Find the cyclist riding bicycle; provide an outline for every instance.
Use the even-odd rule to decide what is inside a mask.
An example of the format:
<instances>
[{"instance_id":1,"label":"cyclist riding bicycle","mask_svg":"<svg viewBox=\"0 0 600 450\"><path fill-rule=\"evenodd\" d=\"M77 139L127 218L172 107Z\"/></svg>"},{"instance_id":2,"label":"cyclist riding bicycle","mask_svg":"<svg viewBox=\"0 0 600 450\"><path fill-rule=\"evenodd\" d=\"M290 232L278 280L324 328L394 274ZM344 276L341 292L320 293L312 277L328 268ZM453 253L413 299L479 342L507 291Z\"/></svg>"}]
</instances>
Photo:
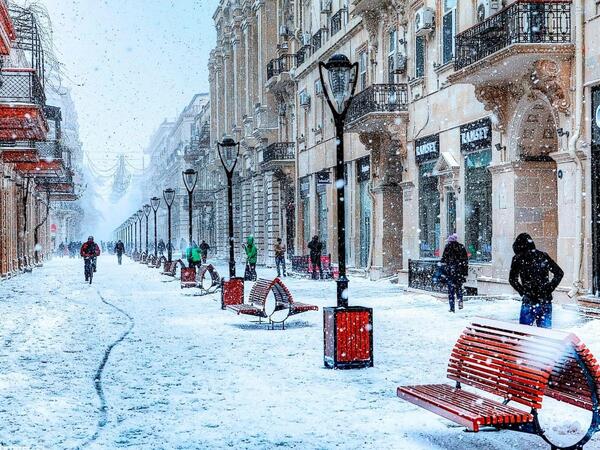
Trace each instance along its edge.
<instances>
[{"instance_id":1,"label":"cyclist riding bicycle","mask_svg":"<svg viewBox=\"0 0 600 450\"><path fill-rule=\"evenodd\" d=\"M88 264L91 264L92 271L96 273L96 258L101 254L100 247L94 241L93 236L89 236L87 241L82 245L80 250L80 254L84 259L84 268L85 280L88 281L88 273L86 269Z\"/></svg>"}]
</instances>

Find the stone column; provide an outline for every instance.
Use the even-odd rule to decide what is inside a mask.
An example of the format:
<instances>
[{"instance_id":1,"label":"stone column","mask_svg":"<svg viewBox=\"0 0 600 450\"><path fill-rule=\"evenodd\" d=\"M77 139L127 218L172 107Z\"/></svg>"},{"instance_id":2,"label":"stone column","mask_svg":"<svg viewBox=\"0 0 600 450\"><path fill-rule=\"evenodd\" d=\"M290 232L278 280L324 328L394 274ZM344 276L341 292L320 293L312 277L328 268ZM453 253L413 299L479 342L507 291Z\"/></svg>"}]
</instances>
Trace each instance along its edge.
<instances>
[{"instance_id":1,"label":"stone column","mask_svg":"<svg viewBox=\"0 0 600 450\"><path fill-rule=\"evenodd\" d=\"M258 264L264 264L265 262L266 243L264 231L265 218L264 197L264 192L265 186L263 176L262 174L256 175L252 178L252 205L253 209L252 222L252 234L254 237L259 250L259 255Z\"/></svg>"}]
</instances>

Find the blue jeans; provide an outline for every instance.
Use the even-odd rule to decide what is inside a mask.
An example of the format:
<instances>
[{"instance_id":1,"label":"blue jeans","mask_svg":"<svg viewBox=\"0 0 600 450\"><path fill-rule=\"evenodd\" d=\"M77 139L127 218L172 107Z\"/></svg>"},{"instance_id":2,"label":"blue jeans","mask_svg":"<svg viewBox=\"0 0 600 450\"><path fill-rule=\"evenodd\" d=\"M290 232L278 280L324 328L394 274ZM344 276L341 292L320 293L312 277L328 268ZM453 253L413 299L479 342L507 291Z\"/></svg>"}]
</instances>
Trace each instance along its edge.
<instances>
[{"instance_id":1,"label":"blue jeans","mask_svg":"<svg viewBox=\"0 0 600 450\"><path fill-rule=\"evenodd\" d=\"M285 256L276 256L275 258L278 277L281 276L281 267L283 270L283 276L286 276L286 265Z\"/></svg>"},{"instance_id":2,"label":"blue jeans","mask_svg":"<svg viewBox=\"0 0 600 450\"><path fill-rule=\"evenodd\" d=\"M455 298L457 298L459 302L459 308L462 308L463 296L463 289L462 284L457 283L453 283L449 281L447 285L448 289L448 293L450 310L453 311L455 310Z\"/></svg>"},{"instance_id":3,"label":"blue jeans","mask_svg":"<svg viewBox=\"0 0 600 450\"><path fill-rule=\"evenodd\" d=\"M529 325L534 325L544 328L552 328L552 303L541 303L523 303L521 308L520 317L520 324Z\"/></svg>"}]
</instances>

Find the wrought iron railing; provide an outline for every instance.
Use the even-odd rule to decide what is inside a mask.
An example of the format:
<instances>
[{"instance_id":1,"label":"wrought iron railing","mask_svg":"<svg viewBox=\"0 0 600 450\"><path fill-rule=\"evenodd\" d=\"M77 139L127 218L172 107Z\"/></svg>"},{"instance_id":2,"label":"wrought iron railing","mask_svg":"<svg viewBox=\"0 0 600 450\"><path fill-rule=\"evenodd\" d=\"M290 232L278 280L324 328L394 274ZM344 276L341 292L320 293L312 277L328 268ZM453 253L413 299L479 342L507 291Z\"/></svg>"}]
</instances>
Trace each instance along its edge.
<instances>
[{"instance_id":1,"label":"wrought iron railing","mask_svg":"<svg viewBox=\"0 0 600 450\"><path fill-rule=\"evenodd\" d=\"M40 159L49 160L53 160L62 159L63 153L62 149L58 141L54 140L46 141L38 142L37 141L35 145Z\"/></svg>"},{"instance_id":2,"label":"wrought iron railing","mask_svg":"<svg viewBox=\"0 0 600 450\"><path fill-rule=\"evenodd\" d=\"M407 111L408 107L408 88L406 84L375 84L368 87L356 95L352 100L347 115L347 123L350 123L368 114L374 113Z\"/></svg>"},{"instance_id":3,"label":"wrought iron railing","mask_svg":"<svg viewBox=\"0 0 600 450\"><path fill-rule=\"evenodd\" d=\"M322 46L325 42L326 38L326 30L325 28L321 28L313 35L311 39L313 50L313 52L315 52L322 47Z\"/></svg>"},{"instance_id":4,"label":"wrought iron railing","mask_svg":"<svg viewBox=\"0 0 600 450\"><path fill-rule=\"evenodd\" d=\"M456 36L455 70L459 70L479 61L513 44L526 43L532 44L539 43L551 43L558 44L571 42L571 0L562 0L549 2L536 2L518 1L474 26Z\"/></svg>"},{"instance_id":5,"label":"wrought iron railing","mask_svg":"<svg viewBox=\"0 0 600 450\"><path fill-rule=\"evenodd\" d=\"M310 57L311 53L311 48L313 48L309 45L304 45L304 46L300 48L297 52L295 56L296 58L296 62L297 66L300 66Z\"/></svg>"},{"instance_id":6,"label":"wrought iron railing","mask_svg":"<svg viewBox=\"0 0 600 450\"><path fill-rule=\"evenodd\" d=\"M330 28L331 36L333 36L338 33L341 29L342 27L343 17L345 13L345 8L342 8L336 12L330 19Z\"/></svg>"},{"instance_id":7,"label":"wrought iron railing","mask_svg":"<svg viewBox=\"0 0 600 450\"><path fill-rule=\"evenodd\" d=\"M268 145L263 152L263 163L267 163L272 161L289 160L295 160L295 144L292 142L279 142Z\"/></svg>"},{"instance_id":8,"label":"wrought iron railing","mask_svg":"<svg viewBox=\"0 0 600 450\"><path fill-rule=\"evenodd\" d=\"M43 106L46 100L44 90L36 72L31 69L3 69L0 73L0 102L5 103L32 103L38 105Z\"/></svg>"},{"instance_id":9,"label":"wrought iron railing","mask_svg":"<svg viewBox=\"0 0 600 450\"><path fill-rule=\"evenodd\" d=\"M296 58L296 54L285 54L277 58L271 60L267 65L267 80L268 80L275 76L288 72L295 66Z\"/></svg>"}]
</instances>

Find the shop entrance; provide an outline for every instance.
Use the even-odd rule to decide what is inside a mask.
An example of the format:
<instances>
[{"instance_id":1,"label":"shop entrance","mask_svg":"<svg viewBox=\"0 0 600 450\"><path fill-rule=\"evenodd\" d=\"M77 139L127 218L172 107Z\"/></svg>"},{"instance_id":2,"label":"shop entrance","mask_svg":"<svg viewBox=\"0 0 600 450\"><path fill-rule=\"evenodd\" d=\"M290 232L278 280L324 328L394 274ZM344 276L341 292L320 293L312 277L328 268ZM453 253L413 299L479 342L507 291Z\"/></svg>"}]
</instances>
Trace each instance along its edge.
<instances>
[{"instance_id":1,"label":"shop entrance","mask_svg":"<svg viewBox=\"0 0 600 450\"><path fill-rule=\"evenodd\" d=\"M592 164L591 171L592 193L592 219L593 283L593 291L596 296L600 296L600 197L600 87L597 87L592 90Z\"/></svg>"}]
</instances>

